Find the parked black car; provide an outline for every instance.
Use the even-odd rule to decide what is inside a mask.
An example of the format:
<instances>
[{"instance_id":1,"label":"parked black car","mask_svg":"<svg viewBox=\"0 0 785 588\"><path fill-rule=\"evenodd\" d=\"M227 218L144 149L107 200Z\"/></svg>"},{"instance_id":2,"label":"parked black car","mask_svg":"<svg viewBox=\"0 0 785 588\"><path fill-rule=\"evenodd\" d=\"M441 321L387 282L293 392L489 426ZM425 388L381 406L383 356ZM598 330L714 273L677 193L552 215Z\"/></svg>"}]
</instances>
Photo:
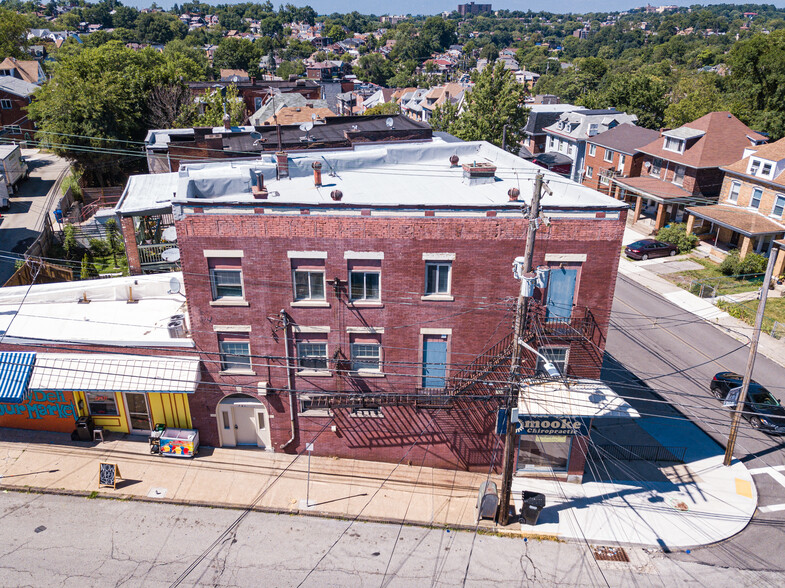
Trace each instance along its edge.
<instances>
[{"instance_id":1,"label":"parked black car","mask_svg":"<svg viewBox=\"0 0 785 588\"><path fill-rule=\"evenodd\" d=\"M750 423L752 427L767 433L785 433L785 408L772 395L767 389L753 380L751 380L742 414ZM743 375L731 372L720 372L713 377L710 387L712 394L720 400L724 400L732 388L742 387Z\"/></svg>"},{"instance_id":2,"label":"parked black car","mask_svg":"<svg viewBox=\"0 0 785 588\"><path fill-rule=\"evenodd\" d=\"M651 239L644 239L629 244L625 249L625 254L632 259L641 260L645 260L650 258L666 256L675 256L678 252L678 248L674 245Z\"/></svg>"}]
</instances>

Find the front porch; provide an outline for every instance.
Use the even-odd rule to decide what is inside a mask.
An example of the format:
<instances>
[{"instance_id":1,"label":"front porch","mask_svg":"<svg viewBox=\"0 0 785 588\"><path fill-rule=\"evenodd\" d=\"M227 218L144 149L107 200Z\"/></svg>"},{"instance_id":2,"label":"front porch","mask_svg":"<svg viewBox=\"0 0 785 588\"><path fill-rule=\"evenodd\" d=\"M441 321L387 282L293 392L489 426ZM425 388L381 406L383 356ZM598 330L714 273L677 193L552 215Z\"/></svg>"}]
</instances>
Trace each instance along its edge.
<instances>
[{"instance_id":1,"label":"front porch","mask_svg":"<svg viewBox=\"0 0 785 588\"><path fill-rule=\"evenodd\" d=\"M611 196L629 203L633 208L632 214L628 215L628 224L648 234L654 234L668 224L683 222L685 217L685 207L695 202L695 197L678 186L652 178L635 177L637 178L612 178Z\"/></svg>"}]
</instances>

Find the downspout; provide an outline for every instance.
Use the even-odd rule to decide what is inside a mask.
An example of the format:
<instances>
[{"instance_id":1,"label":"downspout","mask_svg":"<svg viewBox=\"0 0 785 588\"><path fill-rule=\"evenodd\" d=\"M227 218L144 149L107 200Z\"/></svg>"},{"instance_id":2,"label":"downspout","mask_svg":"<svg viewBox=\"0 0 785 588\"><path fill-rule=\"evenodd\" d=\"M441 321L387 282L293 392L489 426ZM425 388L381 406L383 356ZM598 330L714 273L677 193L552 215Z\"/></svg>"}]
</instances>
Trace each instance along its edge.
<instances>
[{"instance_id":1,"label":"downspout","mask_svg":"<svg viewBox=\"0 0 785 588\"><path fill-rule=\"evenodd\" d=\"M291 438L280 446L280 449L285 449L294 441L296 436L295 429L295 404L296 400L295 396L290 353L289 340L289 328L290 322L285 310L282 309L279 314L282 320L284 328L285 351L290 408L291 434Z\"/></svg>"}]
</instances>

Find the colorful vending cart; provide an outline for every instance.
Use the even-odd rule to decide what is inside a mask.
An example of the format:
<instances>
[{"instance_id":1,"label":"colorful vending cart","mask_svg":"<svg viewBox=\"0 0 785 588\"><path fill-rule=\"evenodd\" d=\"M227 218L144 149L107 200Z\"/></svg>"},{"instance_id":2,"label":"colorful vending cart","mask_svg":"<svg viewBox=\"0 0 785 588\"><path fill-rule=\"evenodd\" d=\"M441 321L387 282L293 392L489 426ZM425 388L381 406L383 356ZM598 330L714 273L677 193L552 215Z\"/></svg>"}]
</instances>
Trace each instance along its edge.
<instances>
[{"instance_id":1,"label":"colorful vending cart","mask_svg":"<svg viewBox=\"0 0 785 588\"><path fill-rule=\"evenodd\" d=\"M192 457L198 452L199 438L198 430L192 429L184 429L166 428L160 436L160 454L165 455L179 457Z\"/></svg>"}]
</instances>

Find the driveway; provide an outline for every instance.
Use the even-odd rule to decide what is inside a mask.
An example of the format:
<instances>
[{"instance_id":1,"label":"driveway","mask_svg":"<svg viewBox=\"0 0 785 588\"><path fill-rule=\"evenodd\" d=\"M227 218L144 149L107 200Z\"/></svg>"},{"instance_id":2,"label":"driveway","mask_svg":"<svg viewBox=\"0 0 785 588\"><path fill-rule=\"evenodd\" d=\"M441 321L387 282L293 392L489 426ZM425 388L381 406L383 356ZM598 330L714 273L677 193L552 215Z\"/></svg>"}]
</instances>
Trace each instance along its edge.
<instances>
[{"instance_id":1,"label":"driveway","mask_svg":"<svg viewBox=\"0 0 785 588\"><path fill-rule=\"evenodd\" d=\"M14 263L19 254L23 253L42 231L45 216L53 210L61 195L60 182L68 170L69 166L66 160L55 155L32 149L22 151L30 170L29 178L19 183L15 194L11 197L9 210L3 212L0 227L0 284L5 283L14 272Z\"/></svg>"}]
</instances>

